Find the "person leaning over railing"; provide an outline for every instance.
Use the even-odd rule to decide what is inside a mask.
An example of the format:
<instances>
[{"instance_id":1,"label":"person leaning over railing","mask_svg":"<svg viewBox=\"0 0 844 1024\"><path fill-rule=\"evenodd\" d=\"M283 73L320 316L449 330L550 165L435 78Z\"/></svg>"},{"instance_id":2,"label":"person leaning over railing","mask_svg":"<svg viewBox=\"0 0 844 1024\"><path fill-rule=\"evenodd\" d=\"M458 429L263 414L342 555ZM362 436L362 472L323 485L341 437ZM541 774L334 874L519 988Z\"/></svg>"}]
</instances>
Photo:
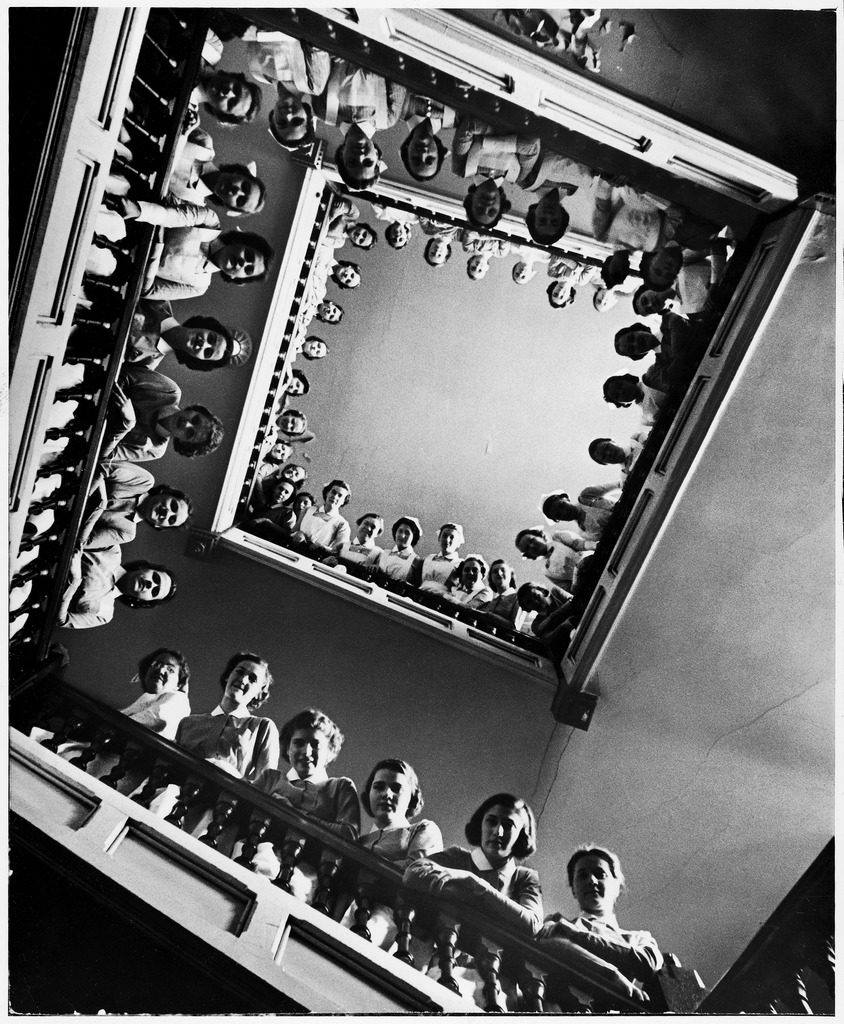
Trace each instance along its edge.
<instances>
[{"instance_id":1,"label":"person leaning over railing","mask_svg":"<svg viewBox=\"0 0 844 1024\"><path fill-rule=\"evenodd\" d=\"M520 863L536 851L536 828L533 812L524 800L507 793L497 793L483 801L471 817L464 830L472 850L452 846L439 853L412 862L405 870L404 883L410 889L471 906L524 936L535 937L541 931L543 912L538 872ZM481 993L483 983L475 967L474 958L462 952L451 974L463 994L475 998L479 1005L486 1005ZM513 1004L516 992L506 992L508 1004ZM427 973L436 975L440 968L431 964ZM424 970L426 966L417 955L417 966Z\"/></svg>"},{"instance_id":2,"label":"person leaning over railing","mask_svg":"<svg viewBox=\"0 0 844 1024\"><path fill-rule=\"evenodd\" d=\"M569 921L559 912L548 916L539 937L540 944L551 952L557 948L565 957L564 945L572 944L612 966L626 985L630 995L641 994L643 988L663 966L663 958L655 939L648 931L621 929L615 915L615 905L625 883L618 855L605 848L586 844L577 848L568 861L567 870L568 881L580 909L579 915ZM562 1008L581 1008L589 1002L589 996L570 986L568 992L549 990L549 1001L561 1004ZM572 1004L571 995L577 1001Z\"/></svg>"},{"instance_id":3,"label":"person leaning over railing","mask_svg":"<svg viewBox=\"0 0 844 1024\"><path fill-rule=\"evenodd\" d=\"M345 777L328 777L327 768L339 755L345 737L338 727L323 711L308 707L285 723L281 731L281 754L291 767L286 773L274 766L268 766L253 782L258 790L318 821L345 839L356 840L360 829L360 811L357 792L353 780ZM298 863L307 837L290 831L285 837L285 847L292 843L299 843L294 860L287 863L283 849L276 851L271 842L259 842L250 867L258 873L274 879L282 872L283 887L302 900L308 901L316 891L318 871L311 865ZM330 862L336 859L329 849L323 849L321 862ZM238 854L239 843L233 854Z\"/></svg>"},{"instance_id":4,"label":"person leaning over railing","mask_svg":"<svg viewBox=\"0 0 844 1024\"><path fill-rule=\"evenodd\" d=\"M436 823L426 819L412 821L422 810L424 803L417 775L412 766L400 759L388 758L377 762L368 777L361 792L361 805L373 820L372 828L358 839L360 845L402 869L415 860L440 852L443 848L442 835ZM371 942L386 950L390 948L397 934L397 928L392 909L382 903L374 903L364 911L354 902L344 916L343 923L351 927L362 917Z\"/></svg>"},{"instance_id":5,"label":"person leaning over railing","mask_svg":"<svg viewBox=\"0 0 844 1024\"><path fill-rule=\"evenodd\" d=\"M100 458L106 464L124 461L133 462L150 461L164 456L172 437L174 451L189 458L210 454L219 448L223 438L223 426L220 420L204 406L195 404L180 409L181 389L169 377L143 366L128 365L123 368L120 381L112 388L106 433Z\"/></svg>"}]
</instances>

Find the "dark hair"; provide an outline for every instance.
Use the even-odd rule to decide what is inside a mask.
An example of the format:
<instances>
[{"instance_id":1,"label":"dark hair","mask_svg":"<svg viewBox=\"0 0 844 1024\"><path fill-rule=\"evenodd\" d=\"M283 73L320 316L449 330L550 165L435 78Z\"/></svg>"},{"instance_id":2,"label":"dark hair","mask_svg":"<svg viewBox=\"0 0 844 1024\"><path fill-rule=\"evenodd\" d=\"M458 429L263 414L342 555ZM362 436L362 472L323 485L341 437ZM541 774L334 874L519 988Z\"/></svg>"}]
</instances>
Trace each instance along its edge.
<instances>
[{"instance_id":1,"label":"dark hair","mask_svg":"<svg viewBox=\"0 0 844 1024\"><path fill-rule=\"evenodd\" d=\"M609 442L612 443L612 439L600 437L591 441L588 447L588 454L593 460L603 465L597 457L597 447L602 444Z\"/></svg>"},{"instance_id":2,"label":"dark hair","mask_svg":"<svg viewBox=\"0 0 844 1024\"><path fill-rule=\"evenodd\" d=\"M309 492L302 491L298 491L291 500L291 504L295 504L297 499L308 498L311 500L312 505L316 506L316 500L313 494Z\"/></svg>"},{"instance_id":3,"label":"dark hair","mask_svg":"<svg viewBox=\"0 0 844 1024\"><path fill-rule=\"evenodd\" d=\"M161 655L171 655L178 664L179 676L178 687L180 691L187 692L190 678L190 669L186 658L183 653L177 650L162 647L155 650L141 658L138 663L138 677L144 692L153 692L146 690L145 683L146 676L153 662Z\"/></svg>"},{"instance_id":4,"label":"dark hair","mask_svg":"<svg viewBox=\"0 0 844 1024\"><path fill-rule=\"evenodd\" d=\"M484 230L488 230L494 228L501 219L503 215L509 211L512 205L502 187L498 186L501 199L498 215L491 222L487 223L482 223L478 221L472 211L472 196L478 186L472 184L469 188L468 193L464 199L463 206L466 213L467 219L472 226Z\"/></svg>"},{"instance_id":5,"label":"dark hair","mask_svg":"<svg viewBox=\"0 0 844 1024\"><path fill-rule=\"evenodd\" d=\"M357 263L350 261L338 261L331 269L331 275L332 279L337 286L342 289L351 289L359 286L361 276L360 267ZM338 270L347 267L351 268L356 271L359 277L358 285L352 285L341 283L336 276Z\"/></svg>"},{"instance_id":6,"label":"dark hair","mask_svg":"<svg viewBox=\"0 0 844 1024\"><path fill-rule=\"evenodd\" d=\"M227 662L220 677L221 688L225 690L229 676L239 662L246 660L254 661L265 669L265 681L260 693L247 704L249 710L256 711L268 700L270 688L274 684L267 660L254 653L247 651L240 651L230 657Z\"/></svg>"},{"instance_id":7,"label":"dark hair","mask_svg":"<svg viewBox=\"0 0 844 1024\"><path fill-rule=\"evenodd\" d=\"M646 282L637 288L632 297L632 306L633 310L636 315L648 315L641 312L637 307L637 302L646 291L651 291L658 290Z\"/></svg>"},{"instance_id":8,"label":"dark hair","mask_svg":"<svg viewBox=\"0 0 844 1024\"><path fill-rule=\"evenodd\" d=\"M424 802L416 772L411 765L402 760L394 758L386 758L377 762L367 778L361 793L361 803L365 811L371 816L373 815L370 802L369 793L376 774L380 769L389 770L407 777L411 787L411 797L408 805L407 816L410 818L421 812L424 806Z\"/></svg>"},{"instance_id":9,"label":"dark hair","mask_svg":"<svg viewBox=\"0 0 844 1024\"><path fill-rule=\"evenodd\" d=\"M554 290L560 282L554 279L547 287L546 292L550 305L556 309L562 309L574 302L576 294L575 288L571 287L566 298L561 302L554 300L553 295Z\"/></svg>"},{"instance_id":10,"label":"dark hair","mask_svg":"<svg viewBox=\"0 0 844 1024\"><path fill-rule=\"evenodd\" d=\"M485 579L488 572L488 567L484 559L479 554L469 554L463 558L453 571L457 579L460 580L462 576L462 571L467 561L474 561L480 563L481 569L481 579Z\"/></svg>"},{"instance_id":11,"label":"dark hair","mask_svg":"<svg viewBox=\"0 0 844 1024\"><path fill-rule=\"evenodd\" d=\"M617 250L609 256L606 257L601 266L601 278L608 290L622 283L626 278L629 272L629 253L625 250ZM626 265L623 272L621 272L613 266L619 256L624 256Z\"/></svg>"},{"instance_id":12,"label":"dark hair","mask_svg":"<svg viewBox=\"0 0 844 1024\"><path fill-rule=\"evenodd\" d=\"M206 102L203 107L207 112L213 115L221 124L236 125L253 122L260 110L261 102L261 91L258 85L249 81L242 72L231 72L214 68L212 75L224 74L239 82L244 86L250 97L250 106L242 116L216 110L212 105Z\"/></svg>"},{"instance_id":13,"label":"dark hair","mask_svg":"<svg viewBox=\"0 0 844 1024\"><path fill-rule=\"evenodd\" d=\"M560 491L548 495L544 500L542 506L542 514L556 522L561 520L553 520L553 517L550 513L552 503L556 501L563 500L570 504L574 504L566 492ZM571 518L576 518L573 515Z\"/></svg>"},{"instance_id":14,"label":"dark hair","mask_svg":"<svg viewBox=\"0 0 844 1024\"><path fill-rule=\"evenodd\" d=\"M234 244L239 242L250 246L264 258L264 269L261 273L245 278L231 278L221 271L222 278L229 283L241 285L259 281L264 279L275 255L273 248L262 236L252 232L236 231L232 230L219 235L217 241L223 245Z\"/></svg>"},{"instance_id":15,"label":"dark hair","mask_svg":"<svg viewBox=\"0 0 844 1024\"><path fill-rule=\"evenodd\" d=\"M288 749L293 735L296 731L306 729L323 731L328 739L330 757L329 762L335 760L339 754L345 737L337 725L321 710L314 708L307 708L285 722L280 731L280 743L282 756L289 763Z\"/></svg>"},{"instance_id":16,"label":"dark hair","mask_svg":"<svg viewBox=\"0 0 844 1024\"><path fill-rule=\"evenodd\" d=\"M606 848L589 844L585 844L577 847L567 863L567 875L569 886L573 888L573 876L576 863L585 856L595 856L601 858L609 865L611 873L620 883L621 887L625 887L625 881L618 856Z\"/></svg>"},{"instance_id":17,"label":"dark hair","mask_svg":"<svg viewBox=\"0 0 844 1024\"><path fill-rule=\"evenodd\" d=\"M490 564L489 571L495 566L501 564L509 567L509 563L504 559L500 558L495 560ZM516 579L515 574L511 566L511 573L508 586L515 588L516 586Z\"/></svg>"},{"instance_id":18,"label":"dark hair","mask_svg":"<svg viewBox=\"0 0 844 1024\"><path fill-rule=\"evenodd\" d=\"M272 110L268 116L269 130L271 135L278 144L290 152L294 152L299 149L311 145L315 140L314 118L312 108L308 103L302 102L302 106L305 113L306 121L305 131L300 139L293 141L288 141L283 139L277 134L278 128L274 124L272 120Z\"/></svg>"},{"instance_id":19,"label":"dark hair","mask_svg":"<svg viewBox=\"0 0 844 1024\"><path fill-rule=\"evenodd\" d=\"M548 589L539 584L531 582L526 582L519 587L517 593L517 601L521 608L528 610L528 604L532 592L536 589L541 589L545 594L549 593Z\"/></svg>"},{"instance_id":20,"label":"dark hair","mask_svg":"<svg viewBox=\"0 0 844 1024\"><path fill-rule=\"evenodd\" d=\"M203 316L193 316L183 322L183 327L203 328L217 332L223 336L226 342L223 358L216 360L201 360L177 350L175 352L176 358L179 363L189 369L201 372L211 371L216 369L230 366L234 347L234 341L230 330L220 323L216 318Z\"/></svg>"},{"instance_id":21,"label":"dark hair","mask_svg":"<svg viewBox=\"0 0 844 1024\"><path fill-rule=\"evenodd\" d=\"M351 243L356 247L364 250L368 250L374 247L378 240L378 233L369 225L365 223L356 223L348 225L347 234ZM357 228L364 228L369 234L369 244L362 245L355 242L351 237L351 233Z\"/></svg>"},{"instance_id":22,"label":"dark hair","mask_svg":"<svg viewBox=\"0 0 844 1024\"><path fill-rule=\"evenodd\" d=\"M639 271L644 282L652 288L659 290L660 286L652 282L650 275L650 270L652 262L658 252L664 252L673 253L677 256L675 277L679 272L683 265L683 255L681 246L665 246L651 252L643 253L640 258Z\"/></svg>"},{"instance_id":23,"label":"dark hair","mask_svg":"<svg viewBox=\"0 0 844 1024\"><path fill-rule=\"evenodd\" d=\"M192 411L198 412L207 418L211 427L208 438L203 442L188 442L173 438L173 448L176 453L189 458L199 457L212 453L218 449L223 440L224 430L221 420L203 405L199 404L193 404L182 410L186 412Z\"/></svg>"},{"instance_id":24,"label":"dark hair","mask_svg":"<svg viewBox=\"0 0 844 1024\"><path fill-rule=\"evenodd\" d=\"M245 211L233 210L245 216L260 212L264 207L266 199L266 187L263 181L244 164L237 163L221 164L217 169L218 171L241 175L255 184L258 188L258 200L253 210ZM228 206L212 192L208 199L213 205L222 206L227 209L235 209Z\"/></svg>"},{"instance_id":25,"label":"dark hair","mask_svg":"<svg viewBox=\"0 0 844 1024\"><path fill-rule=\"evenodd\" d=\"M528 536L530 536L545 540L545 534L541 529L535 528L527 528L529 529L524 529L518 532L515 538L515 545L518 550L519 548L519 544L522 539Z\"/></svg>"},{"instance_id":26,"label":"dark hair","mask_svg":"<svg viewBox=\"0 0 844 1024\"><path fill-rule=\"evenodd\" d=\"M367 512L360 516L356 521L356 525L359 526L364 519L375 519L381 521L381 526L376 536L380 536L384 528L384 519L380 514L373 512Z\"/></svg>"},{"instance_id":27,"label":"dark hair","mask_svg":"<svg viewBox=\"0 0 844 1024\"><path fill-rule=\"evenodd\" d=\"M384 233L385 241L393 248L397 250L404 248L408 244L411 237L411 230L409 224L403 224L397 221L392 221L387 226ZM397 228L402 228L406 229L407 233L405 240L402 244L398 244L397 233Z\"/></svg>"},{"instance_id":28,"label":"dark hair","mask_svg":"<svg viewBox=\"0 0 844 1024\"><path fill-rule=\"evenodd\" d=\"M323 300L325 302L329 302L333 306L337 308L340 312L340 316L336 322L340 322L343 318L344 314L344 310L342 306L332 300ZM316 316L320 321L325 322L329 322L322 317L317 310Z\"/></svg>"},{"instance_id":29,"label":"dark hair","mask_svg":"<svg viewBox=\"0 0 844 1024\"><path fill-rule=\"evenodd\" d=\"M303 475L299 482L289 481L294 483L294 487L298 490L301 485L308 479L308 472L306 468L295 462L288 462L279 470L273 475L283 479L285 473L289 471L292 467L302 471Z\"/></svg>"},{"instance_id":30,"label":"dark hair","mask_svg":"<svg viewBox=\"0 0 844 1024\"><path fill-rule=\"evenodd\" d=\"M395 540L396 531L398 526L403 523L409 527L413 536L412 546L418 543L421 537L421 532L418 526L408 518L404 516L400 516L393 524L390 532Z\"/></svg>"},{"instance_id":31,"label":"dark hair","mask_svg":"<svg viewBox=\"0 0 844 1024\"><path fill-rule=\"evenodd\" d=\"M544 237L537 229L535 221L535 213L538 203L530 205L525 217L525 223L533 240L539 244L548 245L553 245L564 235L568 227L570 219L568 211L560 204L562 215L560 230L546 233Z\"/></svg>"},{"instance_id":32,"label":"dark hair","mask_svg":"<svg viewBox=\"0 0 844 1024\"><path fill-rule=\"evenodd\" d=\"M653 337L654 341L658 343L658 339L656 337L647 325L640 323L635 323L616 332L614 339L614 345L616 353L632 360L637 361L645 357L645 353L622 353L619 349L619 339L630 332L637 331L645 331Z\"/></svg>"},{"instance_id":33,"label":"dark hair","mask_svg":"<svg viewBox=\"0 0 844 1024\"><path fill-rule=\"evenodd\" d=\"M436 242L444 240L436 236L429 239L425 246L424 257L428 264L436 269L443 265L451 258L453 251L452 245L450 240L446 240L446 254L444 260L440 263L431 262L430 253L430 249Z\"/></svg>"},{"instance_id":34,"label":"dark hair","mask_svg":"<svg viewBox=\"0 0 844 1024\"><path fill-rule=\"evenodd\" d=\"M379 146L372 142L377 155L376 162L371 175L367 177L358 177L346 167L343 156L343 142L338 147L335 154L335 162L338 173L348 189L355 191L371 188L379 181L381 172L378 165L382 156L382 152Z\"/></svg>"},{"instance_id":35,"label":"dark hair","mask_svg":"<svg viewBox=\"0 0 844 1024\"><path fill-rule=\"evenodd\" d=\"M162 494L167 493L178 500L185 502L187 513L184 523L176 528L180 529L188 525L193 513L193 508L191 500L186 493L178 489L165 484L159 484L150 489L147 493L147 497L156 496ZM153 526L153 528L160 529L160 527Z\"/></svg>"},{"instance_id":36,"label":"dark hair","mask_svg":"<svg viewBox=\"0 0 844 1024\"><path fill-rule=\"evenodd\" d=\"M604 400L608 403L623 408L628 406L634 404L634 400L630 402L621 403L620 405L609 397L607 393L607 386L614 380L623 380L627 378L637 383L639 382L639 378L635 374L626 373L624 374L615 374L607 378L604 382L602 388Z\"/></svg>"},{"instance_id":37,"label":"dark hair","mask_svg":"<svg viewBox=\"0 0 844 1024\"><path fill-rule=\"evenodd\" d=\"M351 490L348 484L343 480L338 478L332 480L323 487L322 492L323 501L325 499L328 492L333 486L341 487L347 491L347 495L341 507L345 507L349 502L351 495Z\"/></svg>"},{"instance_id":38,"label":"dark hair","mask_svg":"<svg viewBox=\"0 0 844 1024\"><path fill-rule=\"evenodd\" d=\"M420 182L425 182L429 181L438 175L448 151L438 135L434 134L434 139L437 150L438 157L432 173L425 175L421 175L417 173L411 168L408 157L409 149L409 144L413 133L410 131L400 147L400 153L401 159L406 169L412 178Z\"/></svg>"},{"instance_id":39,"label":"dark hair","mask_svg":"<svg viewBox=\"0 0 844 1024\"><path fill-rule=\"evenodd\" d=\"M310 385L308 379L303 371L294 368L292 371L292 377L297 380L302 384L302 390L301 394L307 394L310 389Z\"/></svg>"},{"instance_id":40,"label":"dark hair","mask_svg":"<svg viewBox=\"0 0 844 1024\"><path fill-rule=\"evenodd\" d=\"M175 595L177 587L177 582L172 570L161 564L153 563L142 559L125 563L122 567L126 573L142 570L154 570L167 575L171 584L169 592L165 597L150 601L140 600L134 596L121 594L116 600L128 607L136 610L150 608L170 601Z\"/></svg>"},{"instance_id":41,"label":"dark hair","mask_svg":"<svg viewBox=\"0 0 844 1024\"><path fill-rule=\"evenodd\" d=\"M325 347L326 355L330 352L330 348L324 340L314 335L308 335L305 340L305 344L309 341L317 341L322 343ZM304 358L313 361L324 357L322 357L311 354L307 352L303 349L301 353Z\"/></svg>"},{"instance_id":42,"label":"dark hair","mask_svg":"<svg viewBox=\"0 0 844 1024\"><path fill-rule=\"evenodd\" d=\"M283 410L279 415L276 422L285 416L302 418L303 424L303 429L297 434L289 434L289 432L283 431L279 424L278 429L287 436L299 437L307 430L307 416L301 410L288 408Z\"/></svg>"},{"instance_id":43,"label":"dark hair","mask_svg":"<svg viewBox=\"0 0 844 1024\"><path fill-rule=\"evenodd\" d=\"M465 827L465 834L468 841L472 846L479 846L481 842L481 823L487 811L492 807L499 805L510 810L522 812L524 823L519 836L514 844L512 856L519 860L527 858L536 852L536 825L534 815L529 805L522 799L507 793L497 793L485 800L472 815Z\"/></svg>"}]
</instances>

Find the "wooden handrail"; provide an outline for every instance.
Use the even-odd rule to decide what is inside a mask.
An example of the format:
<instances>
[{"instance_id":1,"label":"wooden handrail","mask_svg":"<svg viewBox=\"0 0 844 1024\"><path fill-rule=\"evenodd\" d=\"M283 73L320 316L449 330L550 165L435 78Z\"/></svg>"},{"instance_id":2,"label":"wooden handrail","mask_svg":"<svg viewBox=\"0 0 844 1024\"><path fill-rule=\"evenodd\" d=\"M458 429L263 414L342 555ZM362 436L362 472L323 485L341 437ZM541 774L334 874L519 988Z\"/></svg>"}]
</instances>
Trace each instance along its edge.
<instances>
[{"instance_id":1,"label":"wooden handrail","mask_svg":"<svg viewBox=\"0 0 844 1024\"><path fill-rule=\"evenodd\" d=\"M521 973L525 965L553 979L556 986L572 984L595 995L602 1004L617 1010L639 1011L656 1006L632 999L613 984L612 980L575 947L568 956L553 954L541 945L515 933L468 905L433 898L404 888L401 870L354 842L342 838L325 825L276 800L183 749L54 677L43 675L20 687L11 702L10 721L14 728L27 735L39 721L42 725L80 723L67 739L87 744L105 728L126 745L141 750L143 772L166 765L172 781L182 785L189 779L207 799L194 801L197 809L212 807L223 797L236 800L237 809L230 820L238 824L240 837L246 835L250 819L263 818L271 823L267 836L277 837L291 830L306 837L306 844L319 851L328 851L342 862L335 879L337 889L346 897L344 906L356 896L363 877L378 900L394 907L398 899L413 907L419 921L433 934L443 913L459 924L460 932L459 947L476 954L483 941L502 950L505 972Z\"/></svg>"}]
</instances>

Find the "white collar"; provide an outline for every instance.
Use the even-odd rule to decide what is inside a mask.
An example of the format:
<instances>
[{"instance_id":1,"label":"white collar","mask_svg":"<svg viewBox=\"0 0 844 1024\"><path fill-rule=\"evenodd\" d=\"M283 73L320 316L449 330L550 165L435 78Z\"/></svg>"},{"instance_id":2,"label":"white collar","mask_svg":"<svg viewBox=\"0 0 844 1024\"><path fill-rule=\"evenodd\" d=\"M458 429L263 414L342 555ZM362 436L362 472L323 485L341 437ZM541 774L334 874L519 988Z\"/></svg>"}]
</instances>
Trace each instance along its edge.
<instances>
[{"instance_id":1,"label":"white collar","mask_svg":"<svg viewBox=\"0 0 844 1024\"><path fill-rule=\"evenodd\" d=\"M499 875L508 876L512 873L515 868L515 861L511 858L500 868L493 867L490 863L480 847L472 847L471 852L471 858L474 865L480 871L496 871Z\"/></svg>"},{"instance_id":2,"label":"white collar","mask_svg":"<svg viewBox=\"0 0 844 1024\"><path fill-rule=\"evenodd\" d=\"M369 835L376 832L388 832L411 827L411 822L406 822L403 824L394 825L383 828L380 828L377 824L373 823L368 831Z\"/></svg>"},{"instance_id":3,"label":"white collar","mask_svg":"<svg viewBox=\"0 0 844 1024\"><path fill-rule=\"evenodd\" d=\"M291 782L307 782L313 784L320 784L328 781L328 777L326 769L322 767L315 769L312 775L307 780L301 780L295 768L291 767L286 774L286 779Z\"/></svg>"},{"instance_id":4,"label":"white collar","mask_svg":"<svg viewBox=\"0 0 844 1024\"><path fill-rule=\"evenodd\" d=\"M251 713L247 706L239 705L231 712L227 712L222 709L221 705L218 705L211 713L212 716L223 715L229 715L230 717L241 718L251 717Z\"/></svg>"}]
</instances>

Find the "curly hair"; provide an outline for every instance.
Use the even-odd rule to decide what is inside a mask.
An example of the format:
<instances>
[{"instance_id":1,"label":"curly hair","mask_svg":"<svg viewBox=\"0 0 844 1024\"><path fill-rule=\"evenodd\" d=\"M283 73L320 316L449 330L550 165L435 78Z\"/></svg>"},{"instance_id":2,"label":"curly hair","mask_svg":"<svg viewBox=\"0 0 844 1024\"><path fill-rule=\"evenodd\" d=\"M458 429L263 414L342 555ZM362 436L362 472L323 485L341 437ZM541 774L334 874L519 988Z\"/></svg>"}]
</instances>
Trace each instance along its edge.
<instances>
[{"instance_id":1,"label":"curly hair","mask_svg":"<svg viewBox=\"0 0 844 1024\"><path fill-rule=\"evenodd\" d=\"M650 277L650 269L654 258L658 252L673 254L675 257L675 262L676 266L675 277L683 267L683 259L682 248L679 246L667 246L652 252L643 253L640 258L639 268L639 272L644 282L654 289L659 290L662 286L652 281Z\"/></svg>"},{"instance_id":2,"label":"curly hair","mask_svg":"<svg viewBox=\"0 0 844 1024\"><path fill-rule=\"evenodd\" d=\"M295 732L306 729L323 732L328 739L329 751L328 763L334 761L340 752L345 738L338 726L321 710L312 707L305 709L283 724L280 733L280 741L282 756L290 764L289 751L290 743Z\"/></svg>"},{"instance_id":3,"label":"curly hair","mask_svg":"<svg viewBox=\"0 0 844 1024\"><path fill-rule=\"evenodd\" d=\"M463 201L463 205L467 219L472 226L481 230L488 230L494 228L505 214L510 210L511 204L502 187L498 186L501 199L498 213L492 221L487 223L482 223L477 220L472 210L472 198L477 186L471 185L466 196Z\"/></svg>"},{"instance_id":4,"label":"curly hair","mask_svg":"<svg viewBox=\"0 0 844 1024\"><path fill-rule=\"evenodd\" d=\"M400 759L394 758L386 758L377 762L369 774L361 792L361 803L365 811L371 816L373 815L369 794L376 774L380 770L388 770L405 776L410 784L411 794L406 817L411 818L422 811L424 805L424 801L416 772L410 764Z\"/></svg>"},{"instance_id":5,"label":"curly hair","mask_svg":"<svg viewBox=\"0 0 844 1024\"><path fill-rule=\"evenodd\" d=\"M197 412L206 417L210 425L208 436L203 442L183 441L173 438L173 448L176 453L188 458L200 457L215 452L220 446L224 436L224 428L220 419L204 406L200 404L195 404L185 407L184 412Z\"/></svg>"},{"instance_id":6,"label":"curly hair","mask_svg":"<svg viewBox=\"0 0 844 1024\"><path fill-rule=\"evenodd\" d=\"M274 258L275 252L271 245L260 235L253 232L239 231L230 231L219 235L217 241L223 246L240 243L250 246L263 257L264 267L261 273L244 278L234 278L221 271L221 277L228 283L243 285L259 281L264 279Z\"/></svg>"},{"instance_id":7,"label":"curly hair","mask_svg":"<svg viewBox=\"0 0 844 1024\"><path fill-rule=\"evenodd\" d=\"M606 848L586 843L578 846L571 856L567 864L567 875L569 886L573 886L574 869L577 862L585 856L595 856L601 858L608 864L611 874L619 881L621 889L625 887L625 880L618 856Z\"/></svg>"},{"instance_id":8,"label":"curly hair","mask_svg":"<svg viewBox=\"0 0 844 1024\"><path fill-rule=\"evenodd\" d=\"M423 182L429 181L438 175L441 169L448 150L437 134L433 135L438 154L437 161L430 173L426 174L419 174L412 169L409 159L409 145L413 134L411 130L400 147L400 155L405 168L408 172L416 181Z\"/></svg>"},{"instance_id":9,"label":"curly hair","mask_svg":"<svg viewBox=\"0 0 844 1024\"><path fill-rule=\"evenodd\" d=\"M247 211L228 207L226 203L213 193L207 197L209 202L216 206L221 206L243 215L251 215L259 212L263 209L266 199L266 187L262 179L252 172L246 165L238 163L219 164L218 171L241 175L257 186L258 198L254 208Z\"/></svg>"},{"instance_id":10,"label":"curly hair","mask_svg":"<svg viewBox=\"0 0 844 1024\"><path fill-rule=\"evenodd\" d=\"M175 596L177 588L176 578L172 571L166 566L141 559L125 563L122 567L126 574L133 571L151 570L164 574L170 579L170 590L166 596L153 600L142 600L130 595L121 594L116 600L128 607L136 610L147 609L169 602Z\"/></svg>"},{"instance_id":11,"label":"curly hair","mask_svg":"<svg viewBox=\"0 0 844 1024\"><path fill-rule=\"evenodd\" d=\"M513 857L520 860L527 858L536 852L536 824L534 814L527 802L508 793L497 793L483 801L465 826L465 834L468 841L472 846L479 846L481 842L481 823L487 811L492 807L499 805L509 810L520 812L523 820L522 828L513 848Z\"/></svg>"},{"instance_id":12,"label":"curly hair","mask_svg":"<svg viewBox=\"0 0 844 1024\"><path fill-rule=\"evenodd\" d=\"M190 669L185 655L178 650L161 647L140 658L138 665L137 676L145 692L155 692L146 689L145 680L151 665L162 655L171 655L177 663L179 672L178 689L184 692L188 690L190 675Z\"/></svg>"},{"instance_id":13,"label":"curly hair","mask_svg":"<svg viewBox=\"0 0 844 1024\"><path fill-rule=\"evenodd\" d=\"M224 74L237 81L243 86L250 96L250 106L244 114L238 115L218 110L208 103L203 104L205 110L217 119L221 124L231 126L250 123L256 118L261 106L261 91L258 85L249 81L242 72L231 72L215 69L214 74Z\"/></svg>"},{"instance_id":14,"label":"curly hair","mask_svg":"<svg viewBox=\"0 0 844 1024\"><path fill-rule=\"evenodd\" d=\"M181 326L191 328L203 328L214 331L224 337L226 343L223 357L217 360L201 360L179 350L175 350L175 355L178 362L189 369L201 372L206 372L230 366L234 347L234 340L230 330L213 317L201 316L193 316L186 320Z\"/></svg>"},{"instance_id":15,"label":"curly hair","mask_svg":"<svg viewBox=\"0 0 844 1024\"><path fill-rule=\"evenodd\" d=\"M264 669L264 681L260 693L248 703L248 709L255 712L269 699L269 693L274 681L267 661L255 653L247 651L240 651L230 657L227 662L220 677L221 690L225 691L229 677L237 665L242 661L253 661Z\"/></svg>"},{"instance_id":16,"label":"curly hair","mask_svg":"<svg viewBox=\"0 0 844 1024\"><path fill-rule=\"evenodd\" d=\"M153 487L147 494L148 498L164 494L168 494L177 500L184 502L186 507L187 512L185 520L177 529L183 528L189 524L193 513L193 506L190 497L184 492L178 489L165 484L160 484Z\"/></svg>"}]
</instances>

